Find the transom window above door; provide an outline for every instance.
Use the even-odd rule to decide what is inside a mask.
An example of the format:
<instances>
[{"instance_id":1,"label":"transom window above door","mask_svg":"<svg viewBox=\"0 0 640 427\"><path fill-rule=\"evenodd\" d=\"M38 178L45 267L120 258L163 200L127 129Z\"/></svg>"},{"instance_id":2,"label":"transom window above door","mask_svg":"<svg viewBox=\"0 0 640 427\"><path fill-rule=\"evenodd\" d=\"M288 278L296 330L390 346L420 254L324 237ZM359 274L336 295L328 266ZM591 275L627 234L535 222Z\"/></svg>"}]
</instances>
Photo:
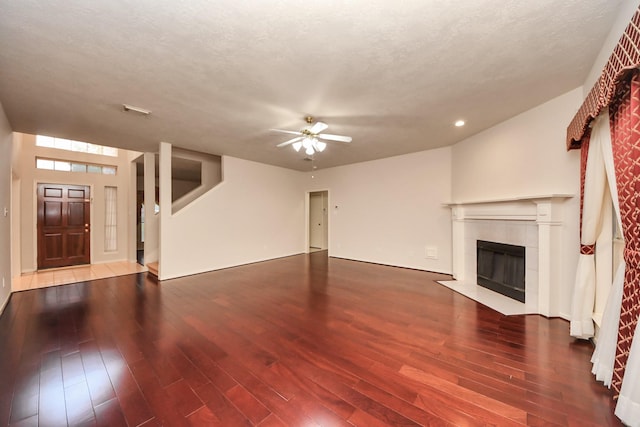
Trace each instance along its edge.
<instances>
[{"instance_id":1,"label":"transom window above door","mask_svg":"<svg viewBox=\"0 0 640 427\"><path fill-rule=\"evenodd\" d=\"M36 135L36 146L60 149L69 151L78 152L116 157L118 156L118 149L116 148L110 147L79 141L64 139L41 135Z\"/></svg>"}]
</instances>

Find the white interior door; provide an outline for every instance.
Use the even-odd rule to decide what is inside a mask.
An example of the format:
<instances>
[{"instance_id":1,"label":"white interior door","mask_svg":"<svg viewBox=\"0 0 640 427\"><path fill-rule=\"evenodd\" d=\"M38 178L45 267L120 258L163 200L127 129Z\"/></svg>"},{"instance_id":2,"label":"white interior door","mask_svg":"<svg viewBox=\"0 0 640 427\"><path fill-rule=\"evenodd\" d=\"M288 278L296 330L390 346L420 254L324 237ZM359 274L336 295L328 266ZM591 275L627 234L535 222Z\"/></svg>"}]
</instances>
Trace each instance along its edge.
<instances>
[{"instance_id":1,"label":"white interior door","mask_svg":"<svg viewBox=\"0 0 640 427\"><path fill-rule=\"evenodd\" d=\"M324 249L323 244L324 237L323 226L324 222L323 207L323 193L310 193L309 208L309 247L315 248Z\"/></svg>"},{"instance_id":2,"label":"white interior door","mask_svg":"<svg viewBox=\"0 0 640 427\"><path fill-rule=\"evenodd\" d=\"M328 191L323 191L322 194L322 249L328 249L328 232L329 224L328 211L329 213L328 206L328 200L329 198Z\"/></svg>"}]
</instances>

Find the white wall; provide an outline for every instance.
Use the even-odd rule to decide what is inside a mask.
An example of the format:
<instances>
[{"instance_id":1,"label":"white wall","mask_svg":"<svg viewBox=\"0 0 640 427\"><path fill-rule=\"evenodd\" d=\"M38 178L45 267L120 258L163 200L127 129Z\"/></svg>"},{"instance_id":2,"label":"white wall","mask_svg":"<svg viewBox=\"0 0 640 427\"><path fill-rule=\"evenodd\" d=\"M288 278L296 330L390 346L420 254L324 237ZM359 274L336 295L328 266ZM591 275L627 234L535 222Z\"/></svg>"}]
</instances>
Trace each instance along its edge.
<instances>
[{"instance_id":1,"label":"white wall","mask_svg":"<svg viewBox=\"0 0 640 427\"><path fill-rule=\"evenodd\" d=\"M12 131L1 104L0 105L0 314L8 301L11 291L12 274L11 269L11 231L10 214L5 215L5 207L9 212L11 209L11 201L12 169L11 165L12 157Z\"/></svg>"},{"instance_id":2,"label":"white wall","mask_svg":"<svg viewBox=\"0 0 640 427\"><path fill-rule=\"evenodd\" d=\"M458 202L489 200L529 195L572 194L576 196L565 203L565 230L563 238L563 270L560 275L563 279L557 284L560 312L568 316L579 248L579 152L575 150L567 152L565 142L567 126L583 100L581 87L567 93L454 145L452 151L453 172L452 179L452 200Z\"/></svg>"},{"instance_id":3,"label":"white wall","mask_svg":"<svg viewBox=\"0 0 640 427\"><path fill-rule=\"evenodd\" d=\"M131 220L129 189L131 174L131 153L120 149L118 157L103 156L85 153L78 153L53 148L37 147L35 143L35 135L22 134L19 173L21 180L21 223L20 227L21 243L21 272L28 272L37 270L37 204L36 189L38 183L49 183L87 185L91 186L91 263L100 263L124 260L135 260L135 254L130 254L130 239L135 237L135 229L129 231ZM42 170L35 168L35 156L55 159L70 160L99 164L114 165L118 167L116 175L108 175ZM117 250L106 252L104 248L104 234L105 214L104 191L105 186L117 187L118 226L117 243Z\"/></svg>"},{"instance_id":4,"label":"white wall","mask_svg":"<svg viewBox=\"0 0 640 427\"><path fill-rule=\"evenodd\" d=\"M581 88L569 92L471 137L453 146L453 170L452 195L453 201L468 201L528 195L559 193L575 193L579 188L579 153L575 151L567 152L565 143L566 129L575 112L583 101Z\"/></svg>"},{"instance_id":5,"label":"white wall","mask_svg":"<svg viewBox=\"0 0 640 427\"><path fill-rule=\"evenodd\" d=\"M442 204L449 201L451 192L451 147L437 149L334 168L325 169L306 174L306 192L329 190L329 256L438 272L451 273L451 217L449 209ZM437 248L438 259L425 259L426 246Z\"/></svg>"},{"instance_id":6,"label":"white wall","mask_svg":"<svg viewBox=\"0 0 640 427\"><path fill-rule=\"evenodd\" d=\"M157 262L159 258L159 214L155 214L156 192L156 186L160 184L156 181L155 170L156 154L148 152L144 154L144 200L145 214L144 225L145 229L144 244L144 260L145 264Z\"/></svg>"},{"instance_id":7,"label":"white wall","mask_svg":"<svg viewBox=\"0 0 640 427\"><path fill-rule=\"evenodd\" d=\"M171 214L171 200L167 173L170 169L171 145L166 143L160 143L160 245L159 274L161 279L166 279L286 256L304 252L304 205L305 195L300 182L304 175L299 172L230 157L223 157L223 182L178 212Z\"/></svg>"},{"instance_id":8,"label":"white wall","mask_svg":"<svg viewBox=\"0 0 640 427\"><path fill-rule=\"evenodd\" d=\"M19 170L22 142L22 134L14 132L12 140L12 154L11 167L12 183L11 206L11 273L13 278L21 275L21 261L20 257L21 251L20 233L21 211L21 205L20 201L21 195L21 180Z\"/></svg>"},{"instance_id":9,"label":"white wall","mask_svg":"<svg viewBox=\"0 0 640 427\"><path fill-rule=\"evenodd\" d=\"M21 263L20 259L21 247L19 226L21 215L20 206L21 182L18 176L12 174L11 201L11 208L10 212L11 218L11 273L12 277L20 276L21 270Z\"/></svg>"}]
</instances>

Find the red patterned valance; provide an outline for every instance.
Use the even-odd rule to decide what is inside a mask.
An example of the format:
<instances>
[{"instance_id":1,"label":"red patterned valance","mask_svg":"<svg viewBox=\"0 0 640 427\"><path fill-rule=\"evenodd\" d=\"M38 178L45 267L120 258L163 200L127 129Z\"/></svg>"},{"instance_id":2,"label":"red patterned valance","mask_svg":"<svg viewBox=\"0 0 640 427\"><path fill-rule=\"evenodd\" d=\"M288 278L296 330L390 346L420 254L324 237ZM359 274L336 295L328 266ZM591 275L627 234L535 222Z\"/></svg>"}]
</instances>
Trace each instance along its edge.
<instances>
[{"instance_id":1,"label":"red patterned valance","mask_svg":"<svg viewBox=\"0 0 640 427\"><path fill-rule=\"evenodd\" d=\"M569 125L567 131L567 149L579 148L583 137L591 121L598 116L601 110L609 105L614 95L618 83L626 71L640 67L640 5L623 34L604 68L600 77L591 90L580 108Z\"/></svg>"}]
</instances>

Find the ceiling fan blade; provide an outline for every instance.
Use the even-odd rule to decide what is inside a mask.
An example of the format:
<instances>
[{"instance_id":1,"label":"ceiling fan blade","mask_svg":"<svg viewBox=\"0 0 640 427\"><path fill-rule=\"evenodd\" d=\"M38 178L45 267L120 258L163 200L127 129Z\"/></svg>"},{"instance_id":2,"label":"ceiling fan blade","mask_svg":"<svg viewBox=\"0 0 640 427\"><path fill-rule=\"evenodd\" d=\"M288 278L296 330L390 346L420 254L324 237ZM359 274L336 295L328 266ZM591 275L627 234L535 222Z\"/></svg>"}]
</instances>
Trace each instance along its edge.
<instances>
[{"instance_id":1,"label":"ceiling fan blade","mask_svg":"<svg viewBox=\"0 0 640 427\"><path fill-rule=\"evenodd\" d=\"M326 123L322 122L316 122L309 130L309 132L313 134L317 134L328 128L328 126Z\"/></svg>"},{"instance_id":2,"label":"ceiling fan blade","mask_svg":"<svg viewBox=\"0 0 640 427\"><path fill-rule=\"evenodd\" d=\"M270 131L274 131L278 132L291 134L298 135L302 135L302 132L298 131L293 131L277 129L270 129Z\"/></svg>"},{"instance_id":3,"label":"ceiling fan blade","mask_svg":"<svg viewBox=\"0 0 640 427\"><path fill-rule=\"evenodd\" d=\"M304 136L300 136L284 142L277 145L277 147L283 147L301 140L304 139Z\"/></svg>"},{"instance_id":4,"label":"ceiling fan blade","mask_svg":"<svg viewBox=\"0 0 640 427\"><path fill-rule=\"evenodd\" d=\"M334 141L344 142L348 143L352 141L352 137L339 135L323 134L319 134L318 133L317 138Z\"/></svg>"}]
</instances>

